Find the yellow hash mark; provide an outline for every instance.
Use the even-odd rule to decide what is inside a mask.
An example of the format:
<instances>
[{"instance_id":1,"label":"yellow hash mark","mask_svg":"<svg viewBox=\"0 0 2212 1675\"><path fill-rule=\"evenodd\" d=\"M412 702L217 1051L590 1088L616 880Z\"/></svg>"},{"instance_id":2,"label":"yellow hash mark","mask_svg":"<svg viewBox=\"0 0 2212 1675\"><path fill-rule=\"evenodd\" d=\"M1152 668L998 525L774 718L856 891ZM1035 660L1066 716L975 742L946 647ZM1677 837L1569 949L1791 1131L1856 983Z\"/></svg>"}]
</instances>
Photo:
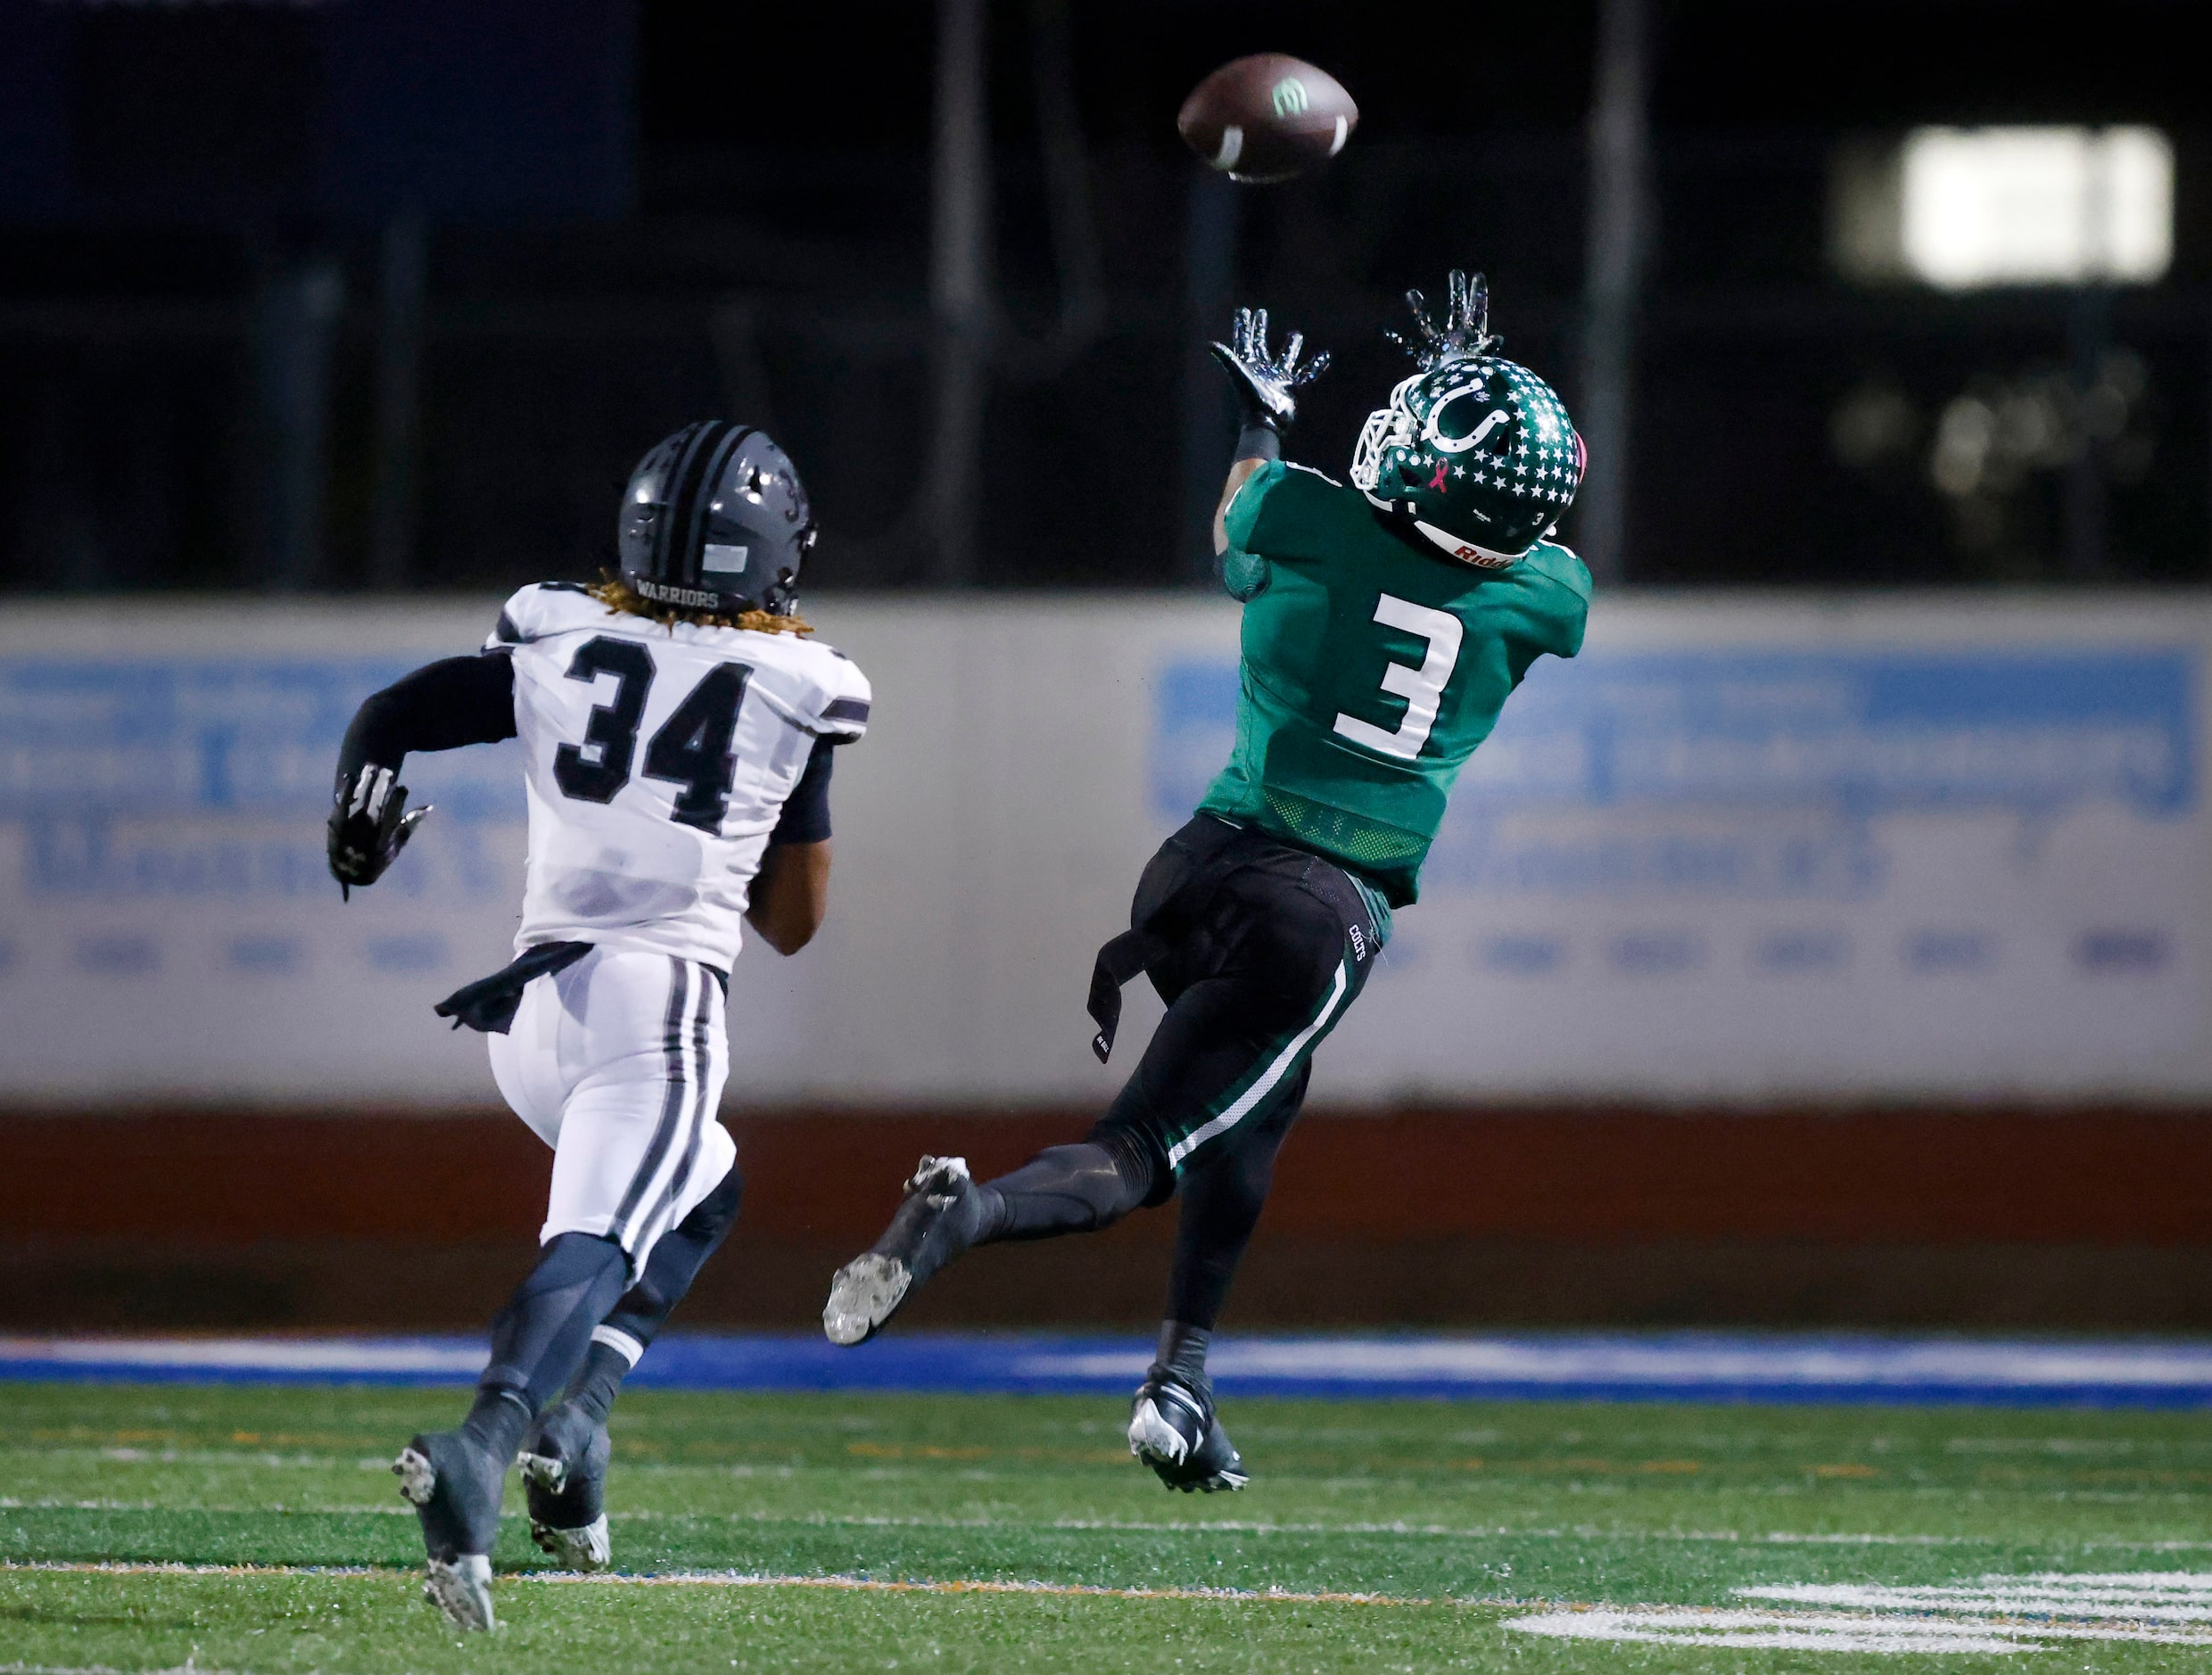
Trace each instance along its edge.
<instances>
[{"instance_id":1,"label":"yellow hash mark","mask_svg":"<svg viewBox=\"0 0 2212 1675\"><path fill-rule=\"evenodd\" d=\"M31 1441L116 1445L134 1445L155 1442L183 1441L184 1433L172 1430L140 1429L108 1430L80 1426L36 1428L29 1433Z\"/></svg>"},{"instance_id":2,"label":"yellow hash mark","mask_svg":"<svg viewBox=\"0 0 2212 1675\"><path fill-rule=\"evenodd\" d=\"M987 1447L978 1445L952 1448L932 1445L881 1444L863 1441L849 1443L846 1450L853 1455L876 1458L977 1459L986 1457L994 1451Z\"/></svg>"}]
</instances>

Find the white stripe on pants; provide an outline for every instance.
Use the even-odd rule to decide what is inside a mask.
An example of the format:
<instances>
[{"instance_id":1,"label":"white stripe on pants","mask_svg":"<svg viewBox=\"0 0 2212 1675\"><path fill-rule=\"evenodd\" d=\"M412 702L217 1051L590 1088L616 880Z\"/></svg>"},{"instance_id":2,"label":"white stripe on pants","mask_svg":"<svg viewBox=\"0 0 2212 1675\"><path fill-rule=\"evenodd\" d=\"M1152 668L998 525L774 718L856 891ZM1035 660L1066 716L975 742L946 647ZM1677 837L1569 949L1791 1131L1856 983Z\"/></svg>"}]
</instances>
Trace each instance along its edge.
<instances>
[{"instance_id":1,"label":"white stripe on pants","mask_svg":"<svg viewBox=\"0 0 2212 1675\"><path fill-rule=\"evenodd\" d=\"M707 968L665 955L596 949L566 969L528 984L509 1034L488 1036L491 1069L506 1102L556 1151L551 1192L541 1242L572 1231L620 1242L634 1275L642 1269L655 1242L722 1180L735 1159L734 1143L715 1116L727 1073L724 1003L719 982Z\"/></svg>"}]
</instances>

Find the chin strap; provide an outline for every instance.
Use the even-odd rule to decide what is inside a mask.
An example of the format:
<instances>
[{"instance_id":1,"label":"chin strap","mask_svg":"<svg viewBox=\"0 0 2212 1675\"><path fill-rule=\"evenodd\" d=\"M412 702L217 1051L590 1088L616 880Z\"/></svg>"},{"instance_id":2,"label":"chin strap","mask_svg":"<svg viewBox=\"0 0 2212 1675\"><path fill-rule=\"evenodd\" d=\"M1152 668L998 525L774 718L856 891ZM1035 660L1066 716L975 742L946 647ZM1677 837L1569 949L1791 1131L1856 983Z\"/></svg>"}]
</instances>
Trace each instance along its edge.
<instances>
[{"instance_id":1,"label":"chin strap","mask_svg":"<svg viewBox=\"0 0 2212 1675\"><path fill-rule=\"evenodd\" d=\"M1409 502L1402 504L1383 499L1363 489L1362 493L1376 509L1393 519L1408 524L1449 557L1478 568L1491 570L1503 569L1522 559L1538 543L1533 541L1519 551L1510 553L1482 547L1416 516Z\"/></svg>"}]
</instances>

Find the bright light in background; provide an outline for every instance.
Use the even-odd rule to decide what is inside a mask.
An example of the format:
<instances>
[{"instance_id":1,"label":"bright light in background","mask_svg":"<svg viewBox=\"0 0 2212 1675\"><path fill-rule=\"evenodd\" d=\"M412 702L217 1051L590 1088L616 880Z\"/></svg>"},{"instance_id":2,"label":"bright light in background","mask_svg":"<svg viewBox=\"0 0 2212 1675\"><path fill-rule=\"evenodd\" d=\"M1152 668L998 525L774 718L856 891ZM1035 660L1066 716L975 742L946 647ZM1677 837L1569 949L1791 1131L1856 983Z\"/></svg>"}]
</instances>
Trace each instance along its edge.
<instances>
[{"instance_id":1,"label":"bright light in background","mask_svg":"<svg viewBox=\"0 0 2212 1675\"><path fill-rule=\"evenodd\" d=\"M2076 128L1922 128L1907 136L1899 156L1900 255L1910 275L1947 291L2010 285L2153 282L2164 275L2171 260L2174 166L2172 145L2163 132L2142 126L2098 129Z\"/></svg>"}]
</instances>

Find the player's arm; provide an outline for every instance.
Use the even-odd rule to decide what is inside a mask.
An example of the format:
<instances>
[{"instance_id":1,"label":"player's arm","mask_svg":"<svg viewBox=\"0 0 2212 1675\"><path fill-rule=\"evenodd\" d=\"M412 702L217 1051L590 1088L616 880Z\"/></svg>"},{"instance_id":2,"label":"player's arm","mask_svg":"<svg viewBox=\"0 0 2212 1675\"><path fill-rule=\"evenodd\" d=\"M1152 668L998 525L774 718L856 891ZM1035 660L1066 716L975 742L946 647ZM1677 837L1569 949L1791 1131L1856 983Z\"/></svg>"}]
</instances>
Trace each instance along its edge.
<instances>
[{"instance_id":1,"label":"player's arm","mask_svg":"<svg viewBox=\"0 0 2212 1675\"><path fill-rule=\"evenodd\" d=\"M746 919L771 947L782 955L793 955L811 941L825 917L831 862L831 843L826 839L818 842L774 844L768 849L752 887Z\"/></svg>"},{"instance_id":2,"label":"player's arm","mask_svg":"<svg viewBox=\"0 0 2212 1675\"><path fill-rule=\"evenodd\" d=\"M804 773L785 803L751 888L746 917L766 943L782 955L794 954L812 940L826 913L831 852L828 794L833 763L834 738L818 738Z\"/></svg>"},{"instance_id":3,"label":"player's arm","mask_svg":"<svg viewBox=\"0 0 2212 1675\"><path fill-rule=\"evenodd\" d=\"M1268 350L1266 309L1239 309L1229 344L1215 342L1210 351L1229 375L1239 400L1242 425L1234 458L1213 521L1213 545L1217 559L1228 552L1230 545L1226 522L1229 507L1245 483L1263 464L1281 458L1280 434L1296 420L1296 391L1320 375L1331 362L1326 351L1301 362L1303 334L1292 332L1279 357Z\"/></svg>"},{"instance_id":4,"label":"player's arm","mask_svg":"<svg viewBox=\"0 0 2212 1675\"><path fill-rule=\"evenodd\" d=\"M511 657L504 652L489 652L429 664L368 697L358 710L342 744L327 838L328 865L344 890L373 883L384 874L429 809L405 810L406 789L397 780L406 755L411 751L444 749L516 737Z\"/></svg>"}]
</instances>

